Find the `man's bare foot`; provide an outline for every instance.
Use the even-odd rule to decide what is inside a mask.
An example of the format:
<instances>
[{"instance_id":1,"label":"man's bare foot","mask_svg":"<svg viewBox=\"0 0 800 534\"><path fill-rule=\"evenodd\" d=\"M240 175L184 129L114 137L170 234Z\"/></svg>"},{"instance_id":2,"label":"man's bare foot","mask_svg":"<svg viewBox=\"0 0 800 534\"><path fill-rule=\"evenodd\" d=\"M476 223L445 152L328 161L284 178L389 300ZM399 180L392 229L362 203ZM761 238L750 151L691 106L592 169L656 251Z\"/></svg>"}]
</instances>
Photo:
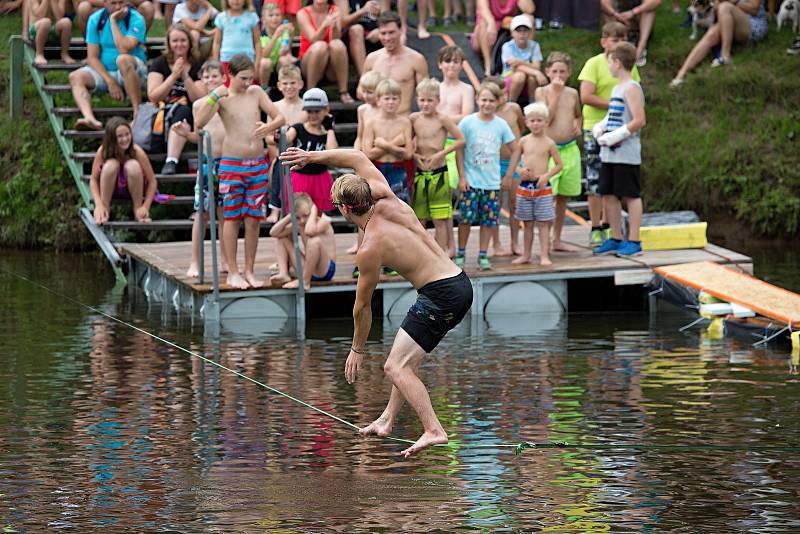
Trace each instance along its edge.
<instances>
[{"instance_id":1,"label":"man's bare foot","mask_svg":"<svg viewBox=\"0 0 800 534\"><path fill-rule=\"evenodd\" d=\"M296 279L291 281L284 284L283 288L291 289L298 288L299 286L299 281ZM311 287L310 284L304 284L304 289L309 291Z\"/></svg>"},{"instance_id":2,"label":"man's bare foot","mask_svg":"<svg viewBox=\"0 0 800 534\"><path fill-rule=\"evenodd\" d=\"M515 259L511 261L512 264L517 265L532 263L531 257L529 256L519 256L521 257Z\"/></svg>"},{"instance_id":3,"label":"man's bare foot","mask_svg":"<svg viewBox=\"0 0 800 534\"><path fill-rule=\"evenodd\" d=\"M44 55L36 54L34 60L34 64L37 65L46 65L48 62Z\"/></svg>"},{"instance_id":4,"label":"man's bare foot","mask_svg":"<svg viewBox=\"0 0 800 534\"><path fill-rule=\"evenodd\" d=\"M72 58L69 54L62 54L61 57L62 61L66 64L75 64L76 60Z\"/></svg>"},{"instance_id":5,"label":"man's bare foot","mask_svg":"<svg viewBox=\"0 0 800 534\"><path fill-rule=\"evenodd\" d=\"M552 244L551 249L555 251L568 252L577 252L578 249L563 242L559 240L554 240Z\"/></svg>"},{"instance_id":6,"label":"man's bare foot","mask_svg":"<svg viewBox=\"0 0 800 534\"><path fill-rule=\"evenodd\" d=\"M358 251L358 243L355 244L347 249L346 253L349 254L356 254Z\"/></svg>"},{"instance_id":7,"label":"man's bare foot","mask_svg":"<svg viewBox=\"0 0 800 534\"><path fill-rule=\"evenodd\" d=\"M545 267L550 266L552 266L552 261L548 258L541 258L540 261L540 265Z\"/></svg>"},{"instance_id":8,"label":"man's bare foot","mask_svg":"<svg viewBox=\"0 0 800 534\"><path fill-rule=\"evenodd\" d=\"M448 443L447 435L442 431L439 432L431 433L426 432L411 446L401 452L402 456L407 459L421 451L435 444L444 444Z\"/></svg>"},{"instance_id":9,"label":"man's bare foot","mask_svg":"<svg viewBox=\"0 0 800 534\"><path fill-rule=\"evenodd\" d=\"M292 279L287 275L282 274L278 274L272 275L269 279L270 286L282 286L286 283Z\"/></svg>"},{"instance_id":10,"label":"man's bare foot","mask_svg":"<svg viewBox=\"0 0 800 534\"><path fill-rule=\"evenodd\" d=\"M383 437L390 435L393 426L391 422L388 422L378 417L374 422L367 426L359 429L359 433L363 436L372 435Z\"/></svg>"},{"instance_id":11,"label":"man's bare foot","mask_svg":"<svg viewBox=\"0 0 800 534\"><path fill-rule=\"evenodd\" d=\"M245 272L244 277L247 282L251 287L256 288L260 288L265 284L257 278L253 272Z\"/></svg>"},{"instance_id":12,"label":"man's bare foot","mask_svg":"<svg viewBox=\"0 0 800 534\"><path fill-rule=\"evenodd\" d=\"M186 273L186 276L191 278L195 278L199 276L199 268L197 264L193 263L191 263Z\"/></svg>"},{"instance_id":13,"label":"man's bare foot","mask_svg":"<svg viewBox=\"0 0 800 534\"><path fill-rule=\"evenodd\" d=\"M500 249L495 249L494 252L493 256L498 257L507 257L512 255L512 251L509 249L502 248Z\"/></svg>"},{"instance_id":14,"label":"man's bare foot","mask_svg":"<svg viewBox=\"0 0 800 534\"><path fill-rule=\"evenodd\" d=\"M227 278L227 284L232 287L238 289L248 289L251 287L248 283L238 272L234 273L229 272Z\"/></svg>"}]
</instances>

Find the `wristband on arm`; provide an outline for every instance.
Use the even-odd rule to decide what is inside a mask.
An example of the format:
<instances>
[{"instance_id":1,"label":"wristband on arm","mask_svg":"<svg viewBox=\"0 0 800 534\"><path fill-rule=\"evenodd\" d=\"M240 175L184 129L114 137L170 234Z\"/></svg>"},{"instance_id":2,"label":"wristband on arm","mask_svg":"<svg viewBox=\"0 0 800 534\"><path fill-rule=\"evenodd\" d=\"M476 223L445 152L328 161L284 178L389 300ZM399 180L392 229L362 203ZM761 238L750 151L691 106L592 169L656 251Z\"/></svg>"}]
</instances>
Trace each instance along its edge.
<instances>
[{"instance_id":1,"label":"wristband on arm","mask_svg":"<svg viewBox=\"0 0 800 534\"><path fill-rule=\"evenodd\" d=\"M216 105L220 98L218 94L214 91L212 91L209 95L207 99L207 103L212 106L212 107Z\"/></svg>"}]
</instances>

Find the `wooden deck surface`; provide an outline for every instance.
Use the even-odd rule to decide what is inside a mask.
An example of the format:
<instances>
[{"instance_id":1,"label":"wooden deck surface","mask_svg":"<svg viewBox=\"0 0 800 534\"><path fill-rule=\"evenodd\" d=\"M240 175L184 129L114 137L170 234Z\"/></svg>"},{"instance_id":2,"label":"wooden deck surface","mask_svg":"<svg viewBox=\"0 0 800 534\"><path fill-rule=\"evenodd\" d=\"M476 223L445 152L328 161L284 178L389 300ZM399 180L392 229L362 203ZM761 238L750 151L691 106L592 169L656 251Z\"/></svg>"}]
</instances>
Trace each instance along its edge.
<instances>
[{"instance_id":1,"label":"wooden deck surface","mask_svg":"<svg viewBox=\"0 0 800 534\"><path fill-rule=\"evenodd\" d=\"M492 257L493 270L481 271L477 270L478 228L473 228L468 247L465 271L472 278L523 275L539 275L550 278L590 277L594 273L598 276L609 276L614 273L639 271L661 266L703 261L727 264L736 263L751 268L751 258L712 244L703 249L671 250L646 252L640 257L623 259L612 256L593 256L588 244L588 229L576 226L566 226L564 230L564 240L580 249L576 252L554 252L551 256L554 265L544 268L537 264L511 265L511 257ZM191 255L190 243L186 241L149 244L120 244L120 253L130 255L148 264L162 273L200 293L211 291L211 264L210 243L207 239L205 243L206 283L202 285L196 280L186 277ZM337 246L336 273L332 282L313 284L318 287L342 286L341 291L354 290L355 281L352 277L355 256L345 252L356 241L356 234L335 234ZM257 276L267 280L271 273L269 267L275 263L274 238L262 237L259 241L255 271ZM509 243L508 227L500 227L501 243L507 248ZM243 264L243 240L239 239L238 247L239 265ZM225 275L220 273L221 291L233 291L225 283ZM381 282L403 281L400 277L384 277ZM539 244L534 241L534 253Z\"/></svg>"},{"instance_id":2,"label":"wooden deck surface","mask_svg":"<svg viewBox=\"0 0 800 534\"><path fill-rule=\"evenodd\" d=\"M772 319L778 320L794 326L800 325L800 295L731 269L707 262L699 262L665 267L657 269L660 274L696 289L704 291L725 301L742 305Z\"/></svg>"}]
</instances>

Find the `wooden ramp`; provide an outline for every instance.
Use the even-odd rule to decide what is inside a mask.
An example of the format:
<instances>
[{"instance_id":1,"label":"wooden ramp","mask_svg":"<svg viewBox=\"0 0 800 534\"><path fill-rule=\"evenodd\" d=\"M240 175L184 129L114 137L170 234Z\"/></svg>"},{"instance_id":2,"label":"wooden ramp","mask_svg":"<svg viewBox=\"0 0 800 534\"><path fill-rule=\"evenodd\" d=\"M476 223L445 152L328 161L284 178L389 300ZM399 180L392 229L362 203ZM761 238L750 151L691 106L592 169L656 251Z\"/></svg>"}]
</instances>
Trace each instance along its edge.
<instances>
[{"instance_id":1,"label":"wooden ramp","mask_svg":"<svg viewBox=\"0 0 800 534\"><path fill-rule=\"evenodd\" d=\"M735 303L747 307L768 318L783 322L793 327L800 326L800 295L765 282L716 263L704 261L654 268L658 274L687 286L703 291L727 302Z\"/></svg>"}]
</instances>

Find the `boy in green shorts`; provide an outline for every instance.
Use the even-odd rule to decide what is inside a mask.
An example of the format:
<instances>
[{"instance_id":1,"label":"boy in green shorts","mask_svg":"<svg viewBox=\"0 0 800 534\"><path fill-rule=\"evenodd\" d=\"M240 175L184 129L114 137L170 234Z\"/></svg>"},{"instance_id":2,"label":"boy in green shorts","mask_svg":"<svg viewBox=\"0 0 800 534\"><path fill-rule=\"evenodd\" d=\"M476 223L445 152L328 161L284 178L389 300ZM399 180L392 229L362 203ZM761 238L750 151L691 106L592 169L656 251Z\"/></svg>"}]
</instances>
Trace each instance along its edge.
<instances>
[{"instance_id":1,"label":"boy in green shorts","mask_svg":"<svg viewBox=\"0 0 800 534\"><path fill-rule=\"evenodd\" d=\"M561 52L553 52L548 56L545 67L545 72L550 81L549 85L537 89L535 95L536 101L547 105L549 112L549 122L545 134L556 142L564 168L550 180L552 186L555 208L552 249L556 251L575 252L576 248L566 244L561 239L568 199L581 194L581 175L582 167L580 150L576 141L582 133L580 101L576 90L565 85L571 73L571 59L568 54Z\"/></svg>"},{"instance_id":2,"label":"boy in green shorts","mask_svg":"<svg viewBox=\"0 0 800 534\"><path fill-rule=\"evenodd\" d=\"M410 115L416 150L414 157L416 166L415 185L411 205L417 217L423 222L429 218L433 220L436 241L444 251L448 250L448 235L452 235L452 214L451 191L448 175L447 155L462 149L465 143L464 137L453 120L437 111L439 104L440 84L436 79L425 78L416 87L417 103L420 111ZM447 144L448 135L453 139L452 143Z\"/></svg>"},{"instance_id":3,"label":"boy in green shorts","mask_svg":"<svg viewBox=\"0 0 800 534\"><path fill-rule=\"evenodd\" d=\"M44 55L44 50L47 42L60 40L61 48L61 59L65 63L74 65L75 61L69 54L72 25L72 21L65 15L65 0L29 0L23 4L23 18L28 30L28 36L35 46L34 64L39 65L44 65L48 63Z\"/></svg>"}]
</instances>

